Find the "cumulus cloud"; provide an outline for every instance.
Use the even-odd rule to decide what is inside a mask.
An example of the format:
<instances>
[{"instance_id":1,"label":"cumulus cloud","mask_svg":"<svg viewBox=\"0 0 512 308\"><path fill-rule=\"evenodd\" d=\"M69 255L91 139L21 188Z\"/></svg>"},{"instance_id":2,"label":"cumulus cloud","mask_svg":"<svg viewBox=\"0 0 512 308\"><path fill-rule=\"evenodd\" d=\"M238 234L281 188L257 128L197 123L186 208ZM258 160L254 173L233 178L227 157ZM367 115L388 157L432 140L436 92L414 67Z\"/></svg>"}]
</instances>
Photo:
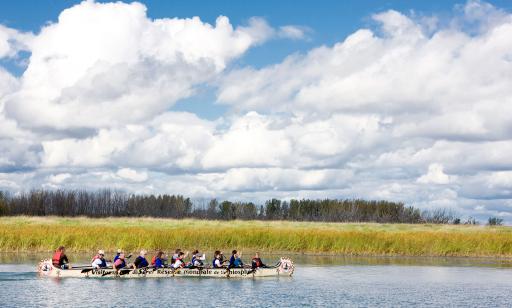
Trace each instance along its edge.
<instances>
[{"instance_id":1,"label":"cumulus cloud","mask_svg":"<svg viewBox=\"0 0 512 308\"><path fill-rule=\"evenodd\" d=\"M444 173L443 168L444 167L440 164L434 163L429 165L427 173L418 178L417 182L419 183L428 184L446 184L450 183L453 179L448 175Z\"/></svg>"},{"instance_id":2,"label":"cumulus cloud","mask_svg":"<svg viewBox=\"0 0 512 308\"><path fill-rule=\"evenodd\" d=\"M259 69L229 65L252 47L274 38L305 39L310 31L302 26L282 26L274 29L261 18L252 18L245 25L232 26L227 17L220 16L212 26L198 18L182 19L176 18L150 19L141 3L98 3L87 1L62 11L57 22L45 25L38 34L21 34L15 30L0 27L0 57L14 57L19 50L27 49L31 52L28 66L19 79L0 67L0 189L21 190L33 187L111 188L150 193L179 193L194 197L213 197L261 201L267 198L359 198L396 200L423 208L448 207L465 216L507 216L512 210L512 89L512 15L483 2L471 1L455 10L450 22L441 22L435 17L411 16L392 10L372 15L377 27L360 29L332 46L320 46L304 54L293 54L277 64ZM217 103L227 105L230 111L216 120L206 120L193 113L169 110L176 102L193 95L205 83L217 88Z\"/></svg>"},{"instance_id":3,"label":"cumulus cloud","mask_svg":"<svg viewBox=\"0 0 512 308\"><path fill-rule=\"evenodd\" d=\"M259 69L245 68L232 71L221 81L218 92L218 102L241 112L252 110L292 119L301 119L302 125L319 122L321 135L334 132L347 137L337 140L333 138L313 138L307 142L317 148L328 146L334 148L328 155L334 165L340 167L350 166L362 181L352 179L350 192L362 195L403 200L424 207L446 206L453 207L466 214L474 210L475 204L509 196L510 186L491 184L496 172L503 172L510 169L511 163L508 157L511 136L512 94L510 89L512 65L511 59L512 41L506 38L512 34L512 15L483 2L469 1L462 9L457 8L452 22L445 24L437 22L437 18L416 18L392 10L371 16L378 25L376 29L360 29L332 47L324 46L316 48L303 55L292 55L279 64ZM370 118L374 119L373 125L360 126L358 133L345 134L355 126L349 122L337 122L334 126L325 125L340 114L351 115L354 121ZM510 201L500 204L501 212L510 210ZM301 159L306 160L308 156L302 152ZM363 140L364 146L353 146ZM311 126L305 131L313 132Z\"/></svg>"},{"instance_id":4,"label":"cumulus cloud","mask_svg":"<svg viewBox=\"0 0 512 308\"><path fill-rule=\"evenodd\" d=\"M194 91L194 86L209 80L224 69L229 62L243 54L247 49L268 39L270 26L260 19L252 19L248 26L233 28L227 17L219 16L213 26L196 17L188 19L169 18L152 20L146 16L146 7L139 3L96 3L92 1L85 1L61 12L57 22L44 26L31 42L29 64L22 77L19 91L7 100L5 108L7 113L24 127L63 130L74 128L100 128L144 121L167 109L180 99L190 96Z\"/></svg>"}]
</instances>

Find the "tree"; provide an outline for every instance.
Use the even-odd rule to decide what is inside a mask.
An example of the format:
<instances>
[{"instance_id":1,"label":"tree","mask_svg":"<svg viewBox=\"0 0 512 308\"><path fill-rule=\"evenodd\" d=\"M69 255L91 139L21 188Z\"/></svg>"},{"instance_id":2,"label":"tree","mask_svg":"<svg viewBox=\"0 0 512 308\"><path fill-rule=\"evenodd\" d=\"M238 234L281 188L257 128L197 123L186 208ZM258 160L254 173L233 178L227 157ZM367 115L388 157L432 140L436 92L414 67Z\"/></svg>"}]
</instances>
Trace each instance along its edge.
<instances>
[{"instance_id":1,"label":"tree","mask_svg":"<svg viewBox=\"0 0 512 308\"><path fill-rule=\"evenodd\" d=\"M495 217L489 217L488 221L488 225L491 226L498 226L503 224L503 219Z\"/></svg>"}]
</instances>

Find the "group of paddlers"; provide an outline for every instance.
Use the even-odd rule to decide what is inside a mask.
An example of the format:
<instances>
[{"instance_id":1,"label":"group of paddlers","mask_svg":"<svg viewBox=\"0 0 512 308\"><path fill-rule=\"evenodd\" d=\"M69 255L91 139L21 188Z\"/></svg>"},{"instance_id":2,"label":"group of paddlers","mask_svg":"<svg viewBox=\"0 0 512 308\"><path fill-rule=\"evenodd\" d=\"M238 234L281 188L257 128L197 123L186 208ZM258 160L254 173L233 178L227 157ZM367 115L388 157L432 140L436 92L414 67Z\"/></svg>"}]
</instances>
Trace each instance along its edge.
<instances>
[{"instance_id":1,"label":"group of paddlers","mask_svg":"<svg viewBox=\"0 0 512 308\"><path fill-rule=\"evenodd\" d=\"M126 256L122 250L118 249L116 254L111 261L105 258L105 252L101 250L92 258L91 267L99 269L112 267L113 269L118 270L129 268L137 269L138 268L171 268L175 269L184 268L201 268L205 267L206 256L197 250L193 251L190 261L185 260L188 256L190 252L184 252L180 249L176 249L170 260L164 252L159 249L149 261L146 257L148 254L146 250L142 250L132 264L126 262L132 255ZM241 253L234 249L229 260L225 259L223 252L218 250L214 252L214 257L211 264L211 268L240 268L245 266L241 258ZM65 253L65 246L60 246L55 252L52 259L53 266L63 269L70 269L69 261ZM251 266L253 270L261 267L265 267L257 251L252 259Z\"/></svg>"}]
</instances>

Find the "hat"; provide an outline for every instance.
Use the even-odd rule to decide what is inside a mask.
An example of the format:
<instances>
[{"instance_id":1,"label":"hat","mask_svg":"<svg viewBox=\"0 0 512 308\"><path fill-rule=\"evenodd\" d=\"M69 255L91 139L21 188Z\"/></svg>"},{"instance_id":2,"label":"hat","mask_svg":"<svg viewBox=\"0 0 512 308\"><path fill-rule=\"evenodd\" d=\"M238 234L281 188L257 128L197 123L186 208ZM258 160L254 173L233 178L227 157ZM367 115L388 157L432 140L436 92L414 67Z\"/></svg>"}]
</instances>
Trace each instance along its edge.
<instances>
[{"instance_id":1,"label":"hat","mask_svg":"<svg viewBox=\"0 0 512 308\"><path fill-rule=\"evenodd\" d=\"M118 249L117 252L118 253L122 253L122 249Z\"/></svg>"},{"instance_id":2,"label":"hat","mask_svg":"<svg viewBox=\"0 0 512 308\"><path fill-rule=\"evenodd\" d=\"M103 250L99 250L98 253L100 255L104 255L104 251Z\"/></svg>"},{"instance_id":3,"label":"hat","mask_svg":"<svg viewBox=\"0 0 512 308\"><path fill-rule=\"evenodd\" d=\"M144 249L140 251L140 255L146 255L147 251L146 253L146 249L145 251Z\"/></svg>"}]
</instances>

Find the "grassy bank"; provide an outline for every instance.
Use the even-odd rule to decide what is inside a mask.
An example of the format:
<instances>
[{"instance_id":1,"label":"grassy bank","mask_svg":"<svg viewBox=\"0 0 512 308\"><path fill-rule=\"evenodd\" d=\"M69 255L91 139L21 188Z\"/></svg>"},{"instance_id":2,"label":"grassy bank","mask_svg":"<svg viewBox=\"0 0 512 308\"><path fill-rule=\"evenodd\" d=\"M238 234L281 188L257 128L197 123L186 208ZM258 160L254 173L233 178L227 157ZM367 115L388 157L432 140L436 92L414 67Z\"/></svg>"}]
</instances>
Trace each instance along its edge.
<instances>
[{"instance_id":1,"label":"grassy bank","mask_svg":"<svg viewBox=\"0 0 512 308\"><path fill-rule=\"evenodd\" d=\"M265 221L208 221L188 219L180 220L145 218L110 218L106 219L39 217L1 217L0 222L0 251L50 251L63 244L71 251L93 251L99 248L112 251L119 247L131 252L141 248L152 249L161 248L168 251L178 247L189 249L198 248L208 252L217 249L232 249L269 251L359 255L453 256L479 256L512 257L512 227L433 225L329 223Z\"/></svg>"}]
</instances>

